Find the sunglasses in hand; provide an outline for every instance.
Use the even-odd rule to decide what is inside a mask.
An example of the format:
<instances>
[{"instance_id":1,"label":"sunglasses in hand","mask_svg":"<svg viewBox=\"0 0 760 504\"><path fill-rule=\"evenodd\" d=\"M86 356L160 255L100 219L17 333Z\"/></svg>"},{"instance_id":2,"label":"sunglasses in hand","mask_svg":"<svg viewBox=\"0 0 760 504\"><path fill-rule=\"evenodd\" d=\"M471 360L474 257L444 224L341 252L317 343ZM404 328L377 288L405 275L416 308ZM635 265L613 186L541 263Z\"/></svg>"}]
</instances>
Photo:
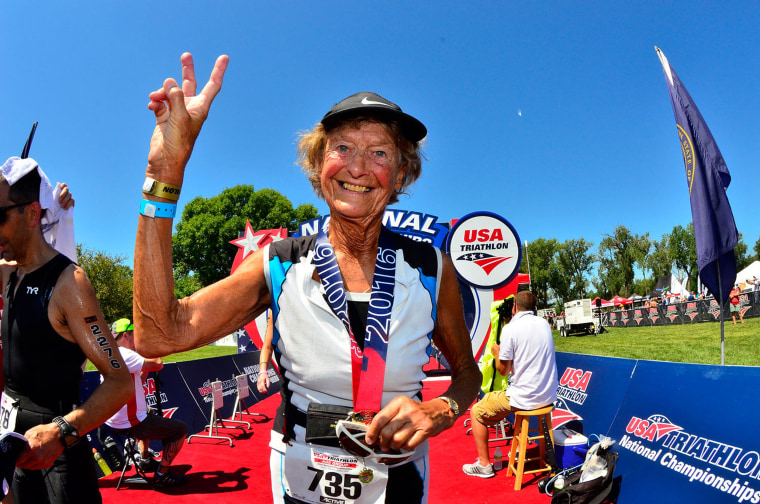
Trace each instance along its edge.
<instances>
[{"instance_id":1,"label":"sunglasses in hand","mask_svg":"<svg viewBox=\"0 0 760 504\"><path fill-rule=\"evenodd\" d=\"M382 464L389 465L393 465L398 464L407 460L414 454L414 450L408 451L390 449L389 451L383 451L377 446L371 446L366 443L365 437L369 427L367 424L356 422L352 420L352 416L350 414L348 420L339 420L336 424L336 431L341 447L350 454L362 458L371 458Z\"/></svg>"}]
</instances>

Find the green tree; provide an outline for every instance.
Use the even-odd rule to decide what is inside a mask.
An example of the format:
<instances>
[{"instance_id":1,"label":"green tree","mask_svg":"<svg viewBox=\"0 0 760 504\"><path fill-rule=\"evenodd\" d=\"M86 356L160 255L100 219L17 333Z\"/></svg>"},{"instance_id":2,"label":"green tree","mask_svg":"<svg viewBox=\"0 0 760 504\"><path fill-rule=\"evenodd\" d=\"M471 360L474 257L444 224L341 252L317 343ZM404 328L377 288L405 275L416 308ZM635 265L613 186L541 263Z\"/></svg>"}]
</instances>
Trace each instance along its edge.
<instances>
[{"instance_id":1,"label":"green tree","mask_svg":"<svg viewBox=\"0 0 760 504\"><path fill-rule=\"evenodd\" d=\"M670 239L670 235L666 233L661 237L660 241L652 241L653 248L647 258L647 267L652 271L653 279L658 279L659 277L671 274L672 270L672 262L669 256L668 249L668 244Z\"/></svg>"},{"instance_id":2,"label":"green tree","mask_svg":"<svg viewBox=\"0 0 760 504\"><path fill-rule=\"evenodd\" d=\"M244 230L247 219L255 230L283 228L294 231L298 223L318 216L318 210L311 204L304 204L295 209L287 198L273 189L254 190L253 185L239 185L224 190L218 195L210 198L196 197L184 207L181 220L176 226L177 231L173 236L173 258L178 280L183 281L186 275L192 275L194 279L183 284L183 289L197 285L206 286L229 275L237 247L229 242L237 238L239 233Z\"/></svg>"},{"instance_id":3,"label":"green tree","mask_svg":"<svg viewBox=\"0 0 760 504\"><path fill-rule=\"evenodd\" d=\"M532 291L536 295L539 307L546 307L549 303L549 292L552 285L552 277L556 272L557 267L555 257L556 252L558 247L558 243L556 239L547 240L543 238L538 238L524 247L524 257L523 264L529 264Z\"/></svg>"},{"instance_id":4,"label":"green tree","mask_svg":"<svg viewBox=\"0 0 760 504\"><path fill-rule=\"evenodd\" d=\"M613 249L605 246L601 242L597 254L597 276L592 283L599 296L606 299L610 299L620 292L624 283L622 270L617 265Z\"/></svg>"},{"instance_id":5,"label":"green tree","mask_svg":"<svg viewBox=\"0 0 760 504\"><path fill-rule=\"evenodd\" d=\"M743 240L742 233L738 233L738 241L737 245L734 249L736 259L737 267L737 272L749 266L753 261L753 257L748 254L748 248L747 244Z\"/></svg>"},{"instance_id":6,"label":"green tree","mask_svg":"<svg viewBox=\"0 0 760 504\"><path fill-rule=\"evenodd\" d=\"M567 240L558 246L557 262L560 270L568 281L568 293L569 297L564 299L563 303L572 299L581 299L586 297L586 288L587 284L586 277L590 272L594 262L594 258L589 252L590 248L594 245L593 242L587 242L584 238Z\"/></svg>"},{"instance_id":7,"label":"green tree","mask_svg":"<svg viewBox=\"0 0 760 504\"><path fill-rule=\"evenodd\" d=\"M613 235L605 235L600 244L599 249L600 269L605 276L604 283L608 288L616 288L609 292L614 295L622 292L624 296L628 296L634 280L634 266L640 258L645 255L642 251L649 242L648 235L641 236L630 232L625 226L620 225L615 228Z\"/></svg>"},{"instance_id":8,"label":"green tree","mask_svg":"<svg viewBox=\"0 0 760 504\"><path fill-rule=\"evenodd\" d=\"M760 260L760 236L753 247L755 254L752 258L754 260Z\"/></svg>"},{"instance_id":9,"label":"green tree","mask_svg":"<svg viewBox=\"0 0 760 504\"><path fill-rule=\"evenodd\" d=\"M175 295L178 299L186 297L199 290L203 287L196 276L191 272L188 274L180 274L178 270L175 268L173 272L175 284Z\"/></svg>"},{"instance_id":10,"label":"green tree","mask_svg":"<svg viewBox=\"0 0 760 504\"><path fill-rule=\"evenodd\" d=\"M697 257L693 223L689 223L686 229L679 225L674 227L670 235L668 245L668 253L675 268L683 274L677 275L680 277L686 277L688 281L684 288L691 289L689 285L696 278L697 266Z\"/></svg>"},{"instance_id":11,"label":"green tree","mask_svg":"<svg viewBox=\"0 0 760 504\"><path fill-rule=\"evenodd\" d=\"M77 244L77 250L78 262L88 277L95 291L97 299L106 322L111 323L116 320L124 317L132 319L133 278L132 268L123 264L125 256L113 256L106 253L85 248L82 244Z\"/></svg>"},{"instance_id":12,"label":"green tree","mask_svg":"<svg viewBox=\"0 0 760 504\"><path fill-rule=\"evenodd\" d=\"M631 287L633 294L639 292L645 294L648 292L647 271L649 267L649 262L648 258L653 248L653 241L649 238L649 234L645 233L640 239L638 245L634 251L634 256L637 264L641 267L644 278L644 282L638 285L634 283Z\"/></svg>"},{"instance_id":13,"label":"green tree","mask_svg":"<svg viewBox=\"0 0 760 504\"><path fill-rule=\"evenodd\" d=\"M554 262L550 270L549 283L550 287L550 291L554 298L555 305L560 311L564 309L564 303L576 298L571 292L571 281L569 276L565 275L562 269L559 265L557 257L555 256Z\"/></svg>"}]
</instances>

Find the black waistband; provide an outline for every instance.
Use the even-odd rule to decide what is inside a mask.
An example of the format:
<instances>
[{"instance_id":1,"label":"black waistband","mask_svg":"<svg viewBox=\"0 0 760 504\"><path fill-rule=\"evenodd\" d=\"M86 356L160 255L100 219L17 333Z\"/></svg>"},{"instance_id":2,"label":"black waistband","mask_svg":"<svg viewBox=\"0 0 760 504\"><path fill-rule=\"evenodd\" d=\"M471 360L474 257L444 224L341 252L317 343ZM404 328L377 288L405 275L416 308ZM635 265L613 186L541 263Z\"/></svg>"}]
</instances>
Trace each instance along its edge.
<instances>
[{"instance_id":1,"label":"black waistband","mask_svg":"<svg viewBox=\"0 0 760 504\"><path fill-rule=\"evenodd\" d=\"M288 402L285 408L285 421L287 426L291 429L296 425L306 428L307 422L307 413L295 407L292 403Z\"/></svg>"},{"instance_id":2,"label":"black waistband","mask_svg":"<svg viewBox=\"0 0 760 504\"><path fill-rule=\"evenodd\" d=\"M64 415L68 413L77 406L76 404L68 403L62 400L58 401L56 405L40 405L28 397L13 391L6 387L5 392L13 401L13 405L23 410L48 415L54 416Z\"/></svg>"}]
</instances>

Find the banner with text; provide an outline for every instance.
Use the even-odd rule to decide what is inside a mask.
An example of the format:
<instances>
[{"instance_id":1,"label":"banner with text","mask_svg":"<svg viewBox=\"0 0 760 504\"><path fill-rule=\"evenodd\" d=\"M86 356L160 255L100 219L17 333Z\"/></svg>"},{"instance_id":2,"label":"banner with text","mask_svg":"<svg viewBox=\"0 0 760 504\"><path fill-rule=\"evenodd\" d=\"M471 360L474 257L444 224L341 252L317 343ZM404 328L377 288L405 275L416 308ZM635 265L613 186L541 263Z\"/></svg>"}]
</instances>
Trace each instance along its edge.
<instances>
[{"instance_id":1,"label":"banner with text","mask_svg":"<svg viewBox=\"0 0 760 504\"><path fill-rule=\"evenodd\" d=\"M760 442L754 432L758 407L745 392L747 385L760 381L760 369L752 367L714 366L646 361L638 361L627 392L608 435L617 441L618 460L616 474L623 477L619 502L753 502L760 502Z\"/></svg>"}]
</instances>

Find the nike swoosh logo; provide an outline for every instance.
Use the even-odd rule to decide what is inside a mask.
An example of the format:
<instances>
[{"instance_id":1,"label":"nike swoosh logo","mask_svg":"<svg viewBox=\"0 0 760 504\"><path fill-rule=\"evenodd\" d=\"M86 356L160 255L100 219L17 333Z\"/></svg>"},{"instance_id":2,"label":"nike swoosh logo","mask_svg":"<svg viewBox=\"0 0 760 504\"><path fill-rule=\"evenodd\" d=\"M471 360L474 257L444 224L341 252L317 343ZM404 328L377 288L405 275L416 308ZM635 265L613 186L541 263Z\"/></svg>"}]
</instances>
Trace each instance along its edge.
<instances>
[{"instance_id":1,"label":"nike swoosh logo","mask_svg":"<svg viewBox=\"0 0 760 504\"><path fill-rule=\"evenodd\" d=\"M367 97L364 97L361 102L362 104L367 105L380 105L388 107L391 107L388 104L381 102L369 100Z\"/></svg>"}]
</instances>

